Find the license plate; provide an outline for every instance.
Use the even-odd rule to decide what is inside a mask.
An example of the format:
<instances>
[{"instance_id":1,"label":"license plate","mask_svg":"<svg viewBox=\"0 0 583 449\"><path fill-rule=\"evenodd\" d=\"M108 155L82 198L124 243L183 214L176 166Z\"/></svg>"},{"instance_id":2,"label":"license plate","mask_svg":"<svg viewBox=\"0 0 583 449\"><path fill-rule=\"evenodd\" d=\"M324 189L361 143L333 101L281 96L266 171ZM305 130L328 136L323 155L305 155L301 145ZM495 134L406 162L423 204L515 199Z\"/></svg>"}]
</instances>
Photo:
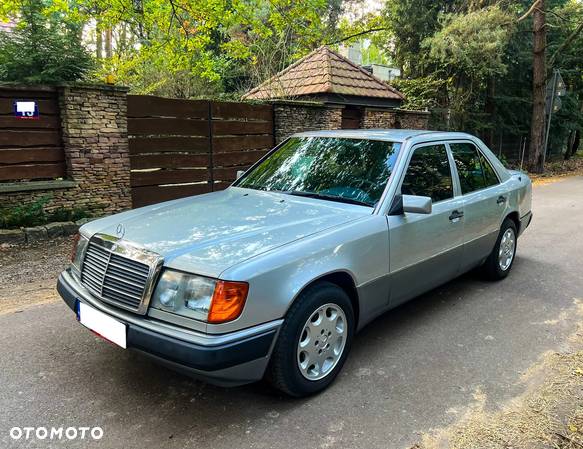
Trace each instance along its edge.
<instances>
[{"instance_id":1,"label":"license plate","mask_svg":"<svg viewBox=\"0 0 583 449\"><path fill-rule=\"evenodd\" d=\"M78 316L79 322L100 336L126 349L126 325L96 309L84 303L80 302L78 304Z\"/></svg>"}]
</instances>

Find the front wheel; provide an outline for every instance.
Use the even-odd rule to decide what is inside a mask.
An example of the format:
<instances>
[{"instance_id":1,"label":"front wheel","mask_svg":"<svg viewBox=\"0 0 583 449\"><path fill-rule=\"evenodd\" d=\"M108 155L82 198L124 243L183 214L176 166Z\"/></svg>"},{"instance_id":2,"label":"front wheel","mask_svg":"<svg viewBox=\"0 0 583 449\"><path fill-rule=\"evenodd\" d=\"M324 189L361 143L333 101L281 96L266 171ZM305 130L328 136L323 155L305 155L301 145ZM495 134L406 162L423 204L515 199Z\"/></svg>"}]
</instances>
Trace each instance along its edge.
<instances>
[{"instance_id":1,"label":"front wheel","mask_svg":"<svg viewBox=\"0 0 583 449\"><path fill-rule=\"evenodd\" d=\"M321 391L331 384L341 370L350 349L354 332L354 313L351 302L345 291L336 285L328 282L318 282L301 294L289 311L283 324L268 367L267 380L278 389L292 396L299 397L306 396Z\"/></svg>"},{"instance_id":2,"label":"front wheel","mask_svg":"<svg viewBox=\"0 0 583 449\"><path fill-rule=\"evenodd\" d=\"M516 226L513 220L506 218L503 223L495 245L492 252L486 260L483 266L483 271L486 277L491 280L499 280L505 278L510 271L515 258L517 243L517 231Z\"/></svg>"}]
</instances>

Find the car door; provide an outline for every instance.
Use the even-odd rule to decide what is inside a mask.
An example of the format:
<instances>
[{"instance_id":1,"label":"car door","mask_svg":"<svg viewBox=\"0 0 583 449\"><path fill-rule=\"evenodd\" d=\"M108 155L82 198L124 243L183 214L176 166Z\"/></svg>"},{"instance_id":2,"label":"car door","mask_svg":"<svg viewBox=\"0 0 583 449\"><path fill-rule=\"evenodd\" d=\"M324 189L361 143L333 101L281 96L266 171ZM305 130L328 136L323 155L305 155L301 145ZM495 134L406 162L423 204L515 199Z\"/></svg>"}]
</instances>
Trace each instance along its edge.
<instances>
[{"instance_id":1,"label":"car door","mask_svg":"<svg viewBox=\"0 0 583 449\"><path fill-rule=\"evenodd\" d=\"M488 256L494 246L508 201L508 195L505 188L501 183L494 169L487 159L475 144L469 141L448 142L454 160L463 200L464 214L464 246L462 262L462 270L467 270L480 263L484 258Z\"/></svg>"},{"instance_id":2,"label":"car door","mask_svg":"<svg viewBox=\"0 0 583 449\"><path fill-rule=\"evenodd\" d=\"M417 146L412 149L406 170L400 182L400 194L427 196L432 198L432 212L428 214L407 213L388 216L390 248L390 275L391 291L390 296L391 306L401 303L454 277L459 273L463 242L463 201L456 195L457 181L452 170L453 162L444 143L431 143Z\"/></svg>"}]
</instances>

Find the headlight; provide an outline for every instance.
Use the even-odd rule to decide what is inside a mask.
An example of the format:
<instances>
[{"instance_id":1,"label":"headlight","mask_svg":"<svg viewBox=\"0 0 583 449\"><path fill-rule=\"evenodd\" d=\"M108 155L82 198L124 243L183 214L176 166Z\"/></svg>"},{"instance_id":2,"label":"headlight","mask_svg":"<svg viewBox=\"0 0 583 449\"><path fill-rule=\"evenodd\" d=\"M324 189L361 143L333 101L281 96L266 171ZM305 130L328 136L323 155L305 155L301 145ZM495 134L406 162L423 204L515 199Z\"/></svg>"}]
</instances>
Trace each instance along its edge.
<instances>
[{"instance_id":1,"label":"headlight","mask_svg":"<svg viewBox=\"0 0 583 449\"><path fill-rule=\"evenodd\" d=\"M239 316L243 308L248 293L248 284L243 282L222 281L201 276L188 274L166 268L161 275L152 298L151 306L154 308L187 317L212 323L219 323L233 320Z\"/></svg>"},{"instance_id":2,"label":"headlight","mask_svg":"<svg viewBox=\"0 0 583 449\"><path fill-rule=\"evenodd\" d=\"M74 267L80 272L81 266L81 262L86 248L89 241L87 238L78 233L74 236L73 241L73 246L71 256L71 262Z\"/></svg>"}]
</instances>

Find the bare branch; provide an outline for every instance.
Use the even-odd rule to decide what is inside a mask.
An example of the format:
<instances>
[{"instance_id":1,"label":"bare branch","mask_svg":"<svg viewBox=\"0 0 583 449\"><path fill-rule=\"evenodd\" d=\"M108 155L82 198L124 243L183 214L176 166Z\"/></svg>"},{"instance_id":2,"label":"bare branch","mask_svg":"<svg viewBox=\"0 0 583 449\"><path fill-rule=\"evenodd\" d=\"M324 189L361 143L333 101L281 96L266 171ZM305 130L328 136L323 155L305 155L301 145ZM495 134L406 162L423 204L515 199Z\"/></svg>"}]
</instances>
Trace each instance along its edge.
<instances>
[{"instance_id":1,"label":"bare branch","mask_svg":"<svg viewBox=\"0 0 583 449\"><path fill-rule=\"evenodd\" d=\"M378 28L374 28L355 33L334 41L326 43L326 45L331 45L343 42L350 39L367 34L380 31L384 31L388 29L389 28L384 27L380 27Z\"/></svg>"},{"instance_id":2,"label":"bare branch","mask_svg":"<svg viewBox=\"0 0 583 449\"><path fill-rule=\"evenodd\" d=\"M174 0L169 1L171 8L171 14L167 34L169 34L172 24L173 20L177 21L180 27L184 31L186 39L188 39L190 34L188 29L184 26L184 21L179 15L177 11L178 8L182 9L183 11L188 12L183 6L176 4Z\"/></svg>"},{"instance_id":3,"label":"bare branch","mask_svg":"<svg viewBox=\"0 0 583 449\"><path fill-rule=\"evenodd\" d=\"M553 65L555 60L559 53L568 47L577 36L583 29L583 22L581 22L576 28L562 43L555 51L549 60L549 66Z\"/></svg>"},{"instance_id":4,"label":"bare branch","mask_svg":"<svg viewBox=\"0 0 583 449\"><path fill-rule=\"evenodd\" d=\"M552 10L548 9L544 11L546 14L550 14L564 21L568 22L572 22L572 20L565 17Z\"/></svg>"},{"instance_id":5,"label":"bare branch","mask_svg":"<svg viewBox=\"0 0 583 449\"><path fill-rule=\"evenodd\" d=\"M540 3L540 0L535 0L535 1L531 6L528 11L517 19L516 18L516 23L519 23L524 20L529 16L536 10Z\"/></svg>"}]
</instances>

